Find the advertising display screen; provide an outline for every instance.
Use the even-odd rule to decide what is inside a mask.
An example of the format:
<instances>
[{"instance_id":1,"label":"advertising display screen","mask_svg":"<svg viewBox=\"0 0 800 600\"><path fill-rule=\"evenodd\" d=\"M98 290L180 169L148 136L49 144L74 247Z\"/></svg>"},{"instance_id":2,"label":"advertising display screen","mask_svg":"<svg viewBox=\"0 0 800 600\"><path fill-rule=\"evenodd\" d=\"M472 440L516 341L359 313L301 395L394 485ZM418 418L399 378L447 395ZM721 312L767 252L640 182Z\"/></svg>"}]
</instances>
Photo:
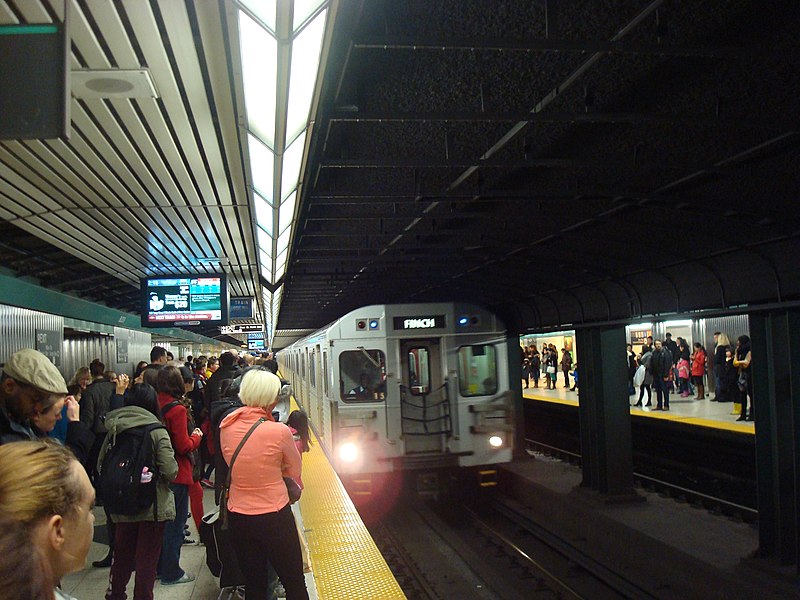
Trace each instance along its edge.
<instances>
[{"instance_id":1,"label":"advertising display screen","mask_svg":"<svg viewBox=\"0 0 800 600\"><path fill-rule=\"evenodd\" d=\"M228 293L226 275L198 275L167 278L146 278L141 280L142 300L142 327L164 327L174 325L223 325L228 323Z\"/></svg>"}]
</instances>

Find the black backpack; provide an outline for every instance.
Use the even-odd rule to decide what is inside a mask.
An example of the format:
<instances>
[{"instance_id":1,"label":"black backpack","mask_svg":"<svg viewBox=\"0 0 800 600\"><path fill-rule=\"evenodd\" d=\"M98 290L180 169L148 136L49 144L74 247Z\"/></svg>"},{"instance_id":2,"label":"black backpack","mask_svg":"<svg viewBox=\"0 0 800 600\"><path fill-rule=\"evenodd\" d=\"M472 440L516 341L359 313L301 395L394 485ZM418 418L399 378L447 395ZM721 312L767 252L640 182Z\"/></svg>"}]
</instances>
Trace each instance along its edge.
<instances>
[{"instance_id":1,"label":"black backpack","mask_svg":"<svg viewBox=\"0 0 800 600\"><path fill-rule=\"evenodd\" d=\"M98 493L109 513L130 516L138 514L152 506L155 517L157 510L156 492L159 474L155 459L155 450L151 435L152 431L164 427L160 422L130 428L115 435L108 434L108 447L102 463Z\"/></svg>"}]
</instances>

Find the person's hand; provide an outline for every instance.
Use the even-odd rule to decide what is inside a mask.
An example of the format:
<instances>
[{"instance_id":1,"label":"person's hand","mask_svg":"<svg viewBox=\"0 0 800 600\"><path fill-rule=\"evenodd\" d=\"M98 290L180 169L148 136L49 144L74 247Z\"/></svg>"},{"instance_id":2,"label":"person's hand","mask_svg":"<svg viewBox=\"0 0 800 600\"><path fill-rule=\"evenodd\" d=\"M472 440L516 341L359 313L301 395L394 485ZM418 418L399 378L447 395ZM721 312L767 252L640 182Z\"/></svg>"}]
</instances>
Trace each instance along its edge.
<instances>
[{"instance_id":1,"label":"person's hand","mask_svg":"<svg viewBox=\"0 0 800 600\"><path fill-rule=\"evenodd\" d=\"M80 417L80 406L73 396L66 396L65 403L67 409L66 412L67 420L71 422L78 421Z\"/></svg>"},{"instance_id":2,"label":"person's hand","mask_svg":"<svg viewBox=\"0 0 800 600\"><path fill-rule=\"evenodd\" d=\"M129 376L125 375L126 374L122 374L117 376L116 383L116 391L117 395L123 395L127 389L130 380Z\"/></svg>"},{"instance_id":3,"label":"person's hand","mask_svg":"<svg viewBox=\"0 0 800 600\"><path fill-rule=\"evenodd\" d=\"M140 374L139 376L134 379L134 384L139 384L143 383L143 374Z\"/></svg>"},{"instance_id":4,"label":"person's hand","mask_svg":"<svg viewBox=\"0 0 800 600\"><path fill-rule=\"evenodd\" d=\"M195 428L193 432L192 431L192 435L197 435L201 437L203 437L203 431L199 428Z\"/></svg>"}]
</instances>

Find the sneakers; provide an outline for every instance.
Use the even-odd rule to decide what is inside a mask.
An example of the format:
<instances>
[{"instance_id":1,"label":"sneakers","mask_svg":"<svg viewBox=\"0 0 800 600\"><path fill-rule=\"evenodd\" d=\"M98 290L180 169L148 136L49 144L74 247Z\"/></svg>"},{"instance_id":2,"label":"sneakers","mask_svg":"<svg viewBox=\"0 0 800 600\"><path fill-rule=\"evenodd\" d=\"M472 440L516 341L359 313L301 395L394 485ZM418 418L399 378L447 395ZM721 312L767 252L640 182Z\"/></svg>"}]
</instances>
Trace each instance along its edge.
<instances>
[{"instance_id":1,"label":"sneakers","mask_svg":"<svg viewBox=\"0 0 800 600\"><path fill-rule=\"evenodd\" d=\"M201 486L209 489L213 489L214 487L214 482L207 478L204 478L200 480L200 482Z\"/></svg>"},{"instance_id":2,"label":"sneakers","mask_svg":"<svg viewBox=\"0 0 800 600\"><path fill-rule=\"evenodd\" d=\"M161 581L161 585L170 585L187 583L191 582L195 580L195 575L185 572L183 576L177 580L171 581L166 581L162 579Z\"/></svg>"}]
</instances>

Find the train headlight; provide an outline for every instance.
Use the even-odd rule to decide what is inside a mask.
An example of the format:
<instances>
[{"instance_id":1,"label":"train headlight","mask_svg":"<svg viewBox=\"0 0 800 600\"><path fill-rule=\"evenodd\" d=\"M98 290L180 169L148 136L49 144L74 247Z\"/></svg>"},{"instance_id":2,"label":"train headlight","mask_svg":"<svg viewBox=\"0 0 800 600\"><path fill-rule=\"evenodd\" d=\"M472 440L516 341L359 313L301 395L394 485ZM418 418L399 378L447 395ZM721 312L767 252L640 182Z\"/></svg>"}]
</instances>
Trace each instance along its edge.
<instances>
[{"instance_id":1,"label":"train headlight","mask_svg":"<svg viewBox=\"0 0 800 600\"><path fill-rule=\"evenodd\" d=\"M360 454L360 450L357 445L351 442L347 442L338 447L338 455L341 461L345 463L353 463L358 459Z\"/></svg>"},{"instance_id":2,"label":"train headlight","mask_svg":"<svg viewBox=\"0 0 800 600\"><path fill-rule=\"evenodd\" d=\"M504 441L501 435L492 435L488 440L490 445L494 448L499 448L503 446L504 445Z\"/></svg>"}]
</instances>

